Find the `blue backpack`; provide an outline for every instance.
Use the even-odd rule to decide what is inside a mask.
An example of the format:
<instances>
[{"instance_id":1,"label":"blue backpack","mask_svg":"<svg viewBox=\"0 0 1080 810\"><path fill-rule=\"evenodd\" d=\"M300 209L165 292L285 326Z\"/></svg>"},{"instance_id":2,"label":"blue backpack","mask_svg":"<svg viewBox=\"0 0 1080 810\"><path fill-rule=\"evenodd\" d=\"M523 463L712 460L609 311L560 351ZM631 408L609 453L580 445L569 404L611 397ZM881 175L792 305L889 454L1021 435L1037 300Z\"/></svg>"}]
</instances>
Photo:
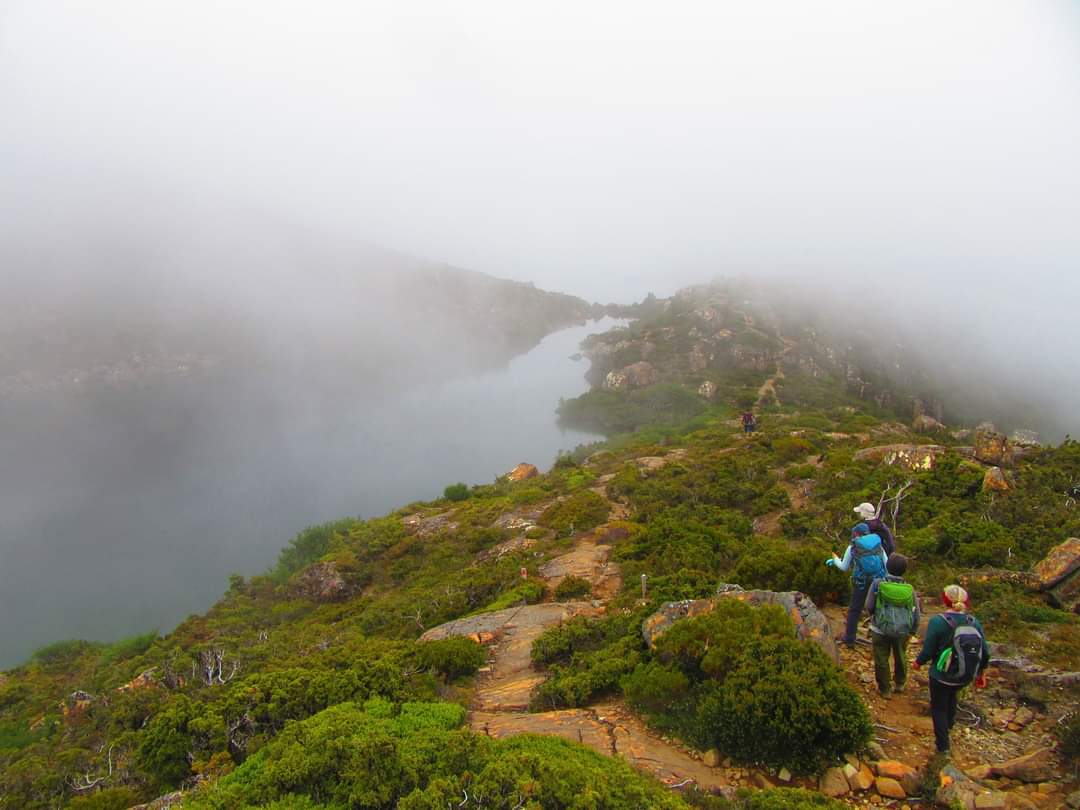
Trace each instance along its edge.
<instances>
[{"instance_id":1,"label":"blue backpack","mask_svg":"<svg viewBox=\"0 0 1080 810\"><path fill-rule=\"evenodd\" d=\"M853 579L856 586L861 587L868 585L875 579L884 578L887 574L882 554L882 545L880 537L874 533L852 541L851 545L854 558L854 564ZM859 540L872 538L873 542L869 548L863 546Z\"/></svg>"}]
</instances>

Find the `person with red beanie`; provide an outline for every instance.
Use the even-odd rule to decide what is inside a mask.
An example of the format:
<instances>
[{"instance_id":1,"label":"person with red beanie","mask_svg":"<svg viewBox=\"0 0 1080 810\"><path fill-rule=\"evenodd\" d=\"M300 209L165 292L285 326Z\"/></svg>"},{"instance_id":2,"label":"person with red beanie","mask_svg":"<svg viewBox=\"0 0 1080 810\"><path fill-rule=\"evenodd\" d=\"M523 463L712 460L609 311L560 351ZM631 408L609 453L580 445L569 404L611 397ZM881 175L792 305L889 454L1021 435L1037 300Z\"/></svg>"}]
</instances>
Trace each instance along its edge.
<instances>
[{"instance_id":1,"label":"person with red beanie","mask_svg":"<svg viewBox=\"0 0 1080 810\"><path fill-rule=\"evenodd\" d=\"M913 665L915 669L932 662L929 672L930 704L937 752L948 754L950 747L950 732L955 722L959 692L972 681L979 688L986 687L985 670L990 661L990 650L981 623L969 613L970 601L966 590L955 584L946 587L941 596L947 611L930 619L922 648Z\"/></svg>"}]
</instances>

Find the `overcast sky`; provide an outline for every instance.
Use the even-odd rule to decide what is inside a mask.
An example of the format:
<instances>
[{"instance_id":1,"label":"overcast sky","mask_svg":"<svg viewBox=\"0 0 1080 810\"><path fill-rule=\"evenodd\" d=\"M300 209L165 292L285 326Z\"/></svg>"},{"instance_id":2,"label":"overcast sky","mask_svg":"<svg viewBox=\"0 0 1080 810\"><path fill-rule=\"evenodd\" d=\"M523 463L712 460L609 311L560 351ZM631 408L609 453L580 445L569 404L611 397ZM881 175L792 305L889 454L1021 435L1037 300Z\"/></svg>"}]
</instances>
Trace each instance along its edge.
<instances>
[{"instance_id":1,"label":"overcast sky","mask_svg":"<svg viewBox=\"0 0 1080 810\"><path fill-rule=\"evenodd\" d=\"M0 133L5 191L0 203L78 217L92 210L123 210L138 193L185 195L193 201L249 205L317 225L341 227L391 248L601 299L623 299L714 275L748 272L857 273L874 285L890 284L896 273L941 284L943 278L1008 287L1056 282L1076 291L1080 168L1080 4L1073 2L630 2L226 2L67 2L6 0L0 7Z\"/></svg>"}]
</instances>

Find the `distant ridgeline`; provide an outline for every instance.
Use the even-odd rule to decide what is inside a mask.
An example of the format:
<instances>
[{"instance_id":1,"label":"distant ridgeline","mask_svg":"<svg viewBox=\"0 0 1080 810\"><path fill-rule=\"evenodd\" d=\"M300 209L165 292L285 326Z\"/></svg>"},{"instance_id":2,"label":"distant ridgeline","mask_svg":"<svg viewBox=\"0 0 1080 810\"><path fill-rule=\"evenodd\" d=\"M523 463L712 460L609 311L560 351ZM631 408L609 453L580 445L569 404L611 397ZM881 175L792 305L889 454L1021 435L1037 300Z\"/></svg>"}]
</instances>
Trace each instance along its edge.
<instances>
[{"instance_id":1,"label":"distant ridgeline","mask_svg":"<svg viewBox=\"0 0 1080 810\"><path fill-rule=\"evenodd\" d=\"M0 324L0 399L186 380L197 382L215 373L227 379L256 367L297 377L350 377L392 385L421 373L427 378L500 365L528 350L553 331L604 315L603 309L573 296L539 290L533 285L443 265L434 265L389 254L376 254L354 271L322 274L315 270L289 282L299 286L295 293L254 290L238 299L193 296L186 290L138 292L108 298L104 292L73 303L40 298Z\"/></svg>"},{"instance_id":2,"label":"distant ridgeline","mask_svg":"<svg viewBox=\"0 0 1080 810\"><path fill-rule=\"evenodd\" d=\"M835 311L827 302L816 301L809 291L740 282L717 282L683 289L670 299L649 298L635 306L610 309L634 320L629 327L593 336L586 342L585 353L592 363L589 378L596 390L559 408L565 423L613 434L660 422L678 422L703 410L707 403L723 403L739 408L825 409L845 405L865 408L876 415L916 422L917 429L932 433L947 424L957 427L994 417L1006 429L1037 427L1029 421L1036 409L1002 404L1009 398L986 383L981 387L951 379L941 357L928 357L906 342L889 313Z\"/></svg>"},{"instance_id":3,"label":"distant ridgeline","mask_svg":"<svg viewBox=\"0 0 1080 810\"><path fill-rule=\"evenodd\" d=\"M1064 796L1080 744L1076 666L1080 653L1080 524L1080 443L1040 446L982 427L971 433L947 427L918 375L824 332L788 324L797 308L773 309L717 285L606 312L636 319L631 326L588 341L595 391L561 405L562 418L620 435L560 457L547 473L525 463L486 485L449 484L443 495L370 520L344 519L303 530L281 553L277 566L259 577L236 577L218 603L172 630L107 645L78 641L52 643L0 678L0 809L122 808L182 789L188 808L487 808L841 810L833 797L909 797L967 806L1024 807L1029 794ZM944 788L926 765L934 742L926 726L921 682L887 705L865 679L870 658L859 651L838 655L829 627L841 622L851 580L822 562L847 544L855 503L880 501L930 612L944 583L964 582L994 645L993 689L967 695L964 705L980 721L954 739L954 761L980 765L986 784L953 774ZM577 304L512 286L509 309L552 305L546 327L578 312ZM757 411L759 430L746 436L737 416L746 407Z\"/></svg>"}]
</instances>

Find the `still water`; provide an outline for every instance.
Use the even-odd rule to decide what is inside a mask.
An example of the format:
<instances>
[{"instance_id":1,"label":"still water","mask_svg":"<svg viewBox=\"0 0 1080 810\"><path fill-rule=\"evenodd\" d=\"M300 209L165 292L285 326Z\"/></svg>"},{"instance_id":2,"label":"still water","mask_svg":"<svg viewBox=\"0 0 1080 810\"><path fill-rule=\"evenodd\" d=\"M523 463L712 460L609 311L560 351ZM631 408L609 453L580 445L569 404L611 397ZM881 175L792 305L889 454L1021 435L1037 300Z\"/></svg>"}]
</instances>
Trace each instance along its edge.
<instances>
[{"instance_id":1,"label":"still water","mask_svg":"<svg viewBox=\"0 0 1080 810\"><path fill-rule=\"evenodd\" d=\"M279 550L303 526L348 515L377 516L412 501L437 497L449 482L486 483L523 461L548 469L558 453L600 437L557 427L554 412L559 398L585 392L587 361L570 359L587 334L605 331L620 322L607 318L550 335L539 346L499 369L438 384L420 377L404 392L392 397L352 395L314 407L301 407L294 398L237 396L234 387L100 395L77 403L66 402L28 412L6 405L0 413L0 668L14 665L43 643L71 636L107 640L155 628L167 631L189 613L203 611L224 591L228 573L258 574L272 564Z\"/></svg>"}]
</instances>

